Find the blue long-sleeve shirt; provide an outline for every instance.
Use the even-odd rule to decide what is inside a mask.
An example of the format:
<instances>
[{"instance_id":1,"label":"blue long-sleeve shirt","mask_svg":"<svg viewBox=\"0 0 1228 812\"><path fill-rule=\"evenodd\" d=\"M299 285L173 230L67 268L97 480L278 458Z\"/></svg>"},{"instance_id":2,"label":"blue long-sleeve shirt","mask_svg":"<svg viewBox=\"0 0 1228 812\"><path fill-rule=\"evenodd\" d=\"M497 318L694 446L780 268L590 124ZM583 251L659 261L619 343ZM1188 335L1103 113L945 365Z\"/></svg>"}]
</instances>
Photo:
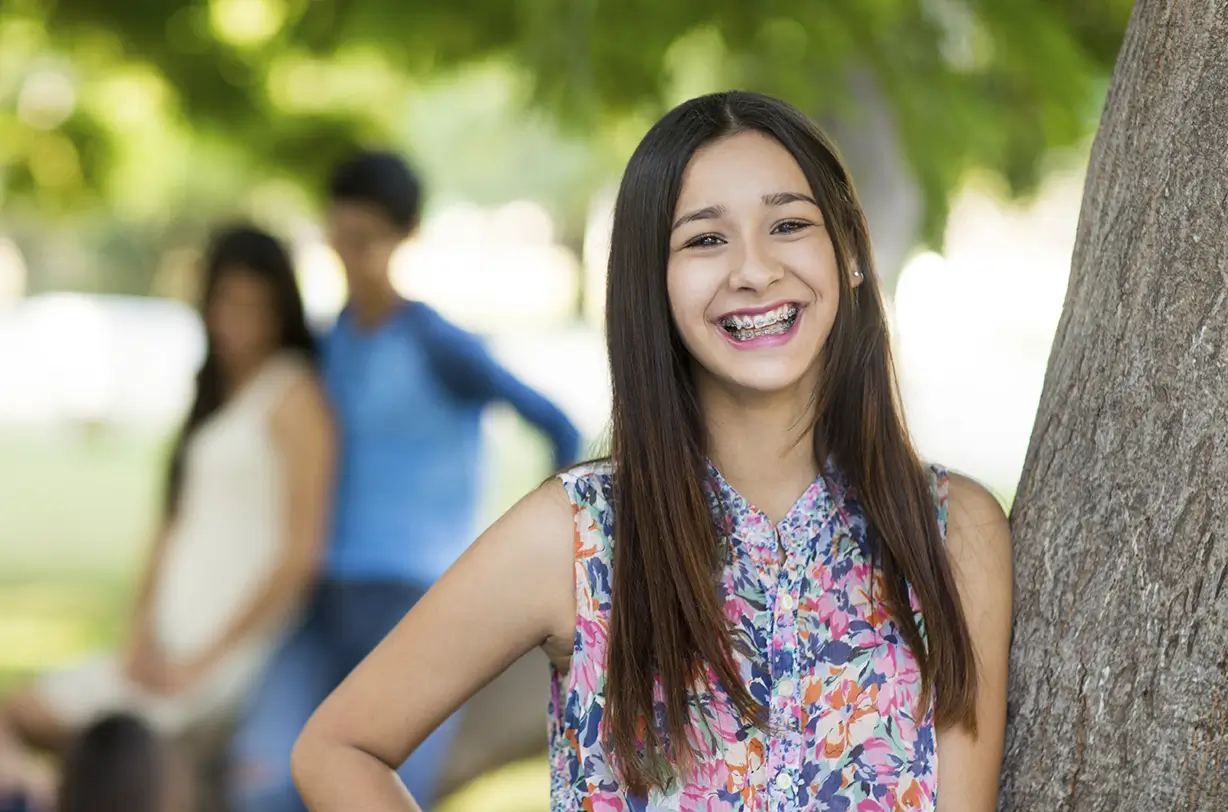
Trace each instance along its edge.
<instances>
[{"instance_id":1,"label":"blue long-sleeve shirt","mask_svg":"<svg viewBox=\"0 0 1228 812\"><path fill-rule=\"evenodd\" d=\"M495 401L504 401L551 439L556 466L563 467L578 458L580 438L576 428L554 404L524 384L493 359L476 336L451 323L426 304L406 303L378 327L364 331L345 310L324 344L323 373L341 429L339 472L327 576L337 579L401 580L428 586L450 566L472 540L475 531L479 481L480 419L484 407Z\"/></svg>"}]
</instances>

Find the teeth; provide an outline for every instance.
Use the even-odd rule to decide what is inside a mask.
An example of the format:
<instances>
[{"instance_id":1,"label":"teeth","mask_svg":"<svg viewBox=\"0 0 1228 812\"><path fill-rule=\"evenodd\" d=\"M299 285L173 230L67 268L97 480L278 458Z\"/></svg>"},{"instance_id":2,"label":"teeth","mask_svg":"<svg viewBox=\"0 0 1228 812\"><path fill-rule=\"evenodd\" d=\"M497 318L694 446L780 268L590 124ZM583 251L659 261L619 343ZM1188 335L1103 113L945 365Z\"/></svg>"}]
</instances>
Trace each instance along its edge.
<instances>
[{"instance_id":1,"label":"teeth","mask_svg":"<svg viewBox=\"0 0 1228 812\"><path fill-rule=\"evenodd\" d=\"M785 304L769 312L753 315L736 314L725 318L725 323L740 331L752 330L756 333L784 333L786 326L783 322L797 315L797 307L792 304Z\"/></svg>"}]
</instances>

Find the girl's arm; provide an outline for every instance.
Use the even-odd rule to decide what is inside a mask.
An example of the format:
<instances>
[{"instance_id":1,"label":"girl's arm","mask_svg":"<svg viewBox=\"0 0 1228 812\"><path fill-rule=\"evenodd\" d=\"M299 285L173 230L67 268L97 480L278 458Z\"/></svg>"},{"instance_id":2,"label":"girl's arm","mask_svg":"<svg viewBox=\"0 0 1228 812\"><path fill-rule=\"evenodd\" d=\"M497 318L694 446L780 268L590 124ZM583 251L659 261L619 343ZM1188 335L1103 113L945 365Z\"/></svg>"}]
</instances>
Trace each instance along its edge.
<instances>
[{"instance_id":1,"label":"girl's arm","mask_svg":"<svg viewBox=\"0 0 1228 812\"><path fill-rule=\"evenodd\" d=\"M1005 727L1008 660L1012 626L1013 584L1010 527L999 503L983 487L964 477L951 474L949 487L947 547L976 656L978 675L976 711L979 732L974 736L961 728L942 729L937 732L938 774L938 812L993 812L997 804Z\"/></svg>"},{"instance_id":2,"label":"girl's arm","mask_svg":"<svg viewBox=\"0 0 1228 812\"><path fill-rule=\"evenodd\" d=\"M529 650L545 644L570 654L575 626L574 570L574 521L571 507L559 481L552 480L526 496L485 532L400 623L315 712L297 742L292 761L294 777L307 806L314 812L415 812L419 809L394 772L432 731L480 689Z\"/></svg>"},{"instance_id":3,"label":"girl's arm","mask_svg":"<svg viewBox=\"0 0 1228 812\"><path fill-rule=\"evenodd\" d=\"M479 338L444 319L430 310L421 323L428 350L436 366L436 372L454 394L484 404L497 400L507 403L524 419L544 434L550 441L553 448L554 467L558 470L579 460L581 448L581 434L561 409L547 398L520 380L493 358Z\"/></svg>"}]
</instances>

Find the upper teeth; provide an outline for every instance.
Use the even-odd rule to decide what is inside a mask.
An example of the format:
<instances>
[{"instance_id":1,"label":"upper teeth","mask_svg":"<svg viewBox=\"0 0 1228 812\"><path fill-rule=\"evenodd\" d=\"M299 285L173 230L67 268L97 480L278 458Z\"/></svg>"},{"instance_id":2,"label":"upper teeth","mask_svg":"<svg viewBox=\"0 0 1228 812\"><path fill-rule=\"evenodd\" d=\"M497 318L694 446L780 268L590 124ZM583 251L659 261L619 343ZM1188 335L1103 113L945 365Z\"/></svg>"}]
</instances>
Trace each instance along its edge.
<instances>
[{"instance_id":1,"label":"upper teeth","mask_svg":"<svg viewBox=\"0 0 1228 812\"><path fill-rule=\"evenodd\" d=\"M740 329L760 329L796 315L797 311L796 305L789 303L767 312L753 315L737 314L726 317L725 321Z\"/></svg>"}]
</instances>

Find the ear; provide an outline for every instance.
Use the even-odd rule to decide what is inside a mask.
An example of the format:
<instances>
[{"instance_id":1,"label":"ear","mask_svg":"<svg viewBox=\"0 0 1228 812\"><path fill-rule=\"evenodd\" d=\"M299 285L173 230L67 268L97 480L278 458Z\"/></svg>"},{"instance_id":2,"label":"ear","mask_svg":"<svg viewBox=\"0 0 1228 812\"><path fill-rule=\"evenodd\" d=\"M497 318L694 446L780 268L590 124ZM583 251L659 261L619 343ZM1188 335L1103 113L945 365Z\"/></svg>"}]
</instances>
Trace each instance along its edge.
<instances>
[{"instance_id":1,"label":"ear","mask_svg":"<svg viewBox=\"0 0 1228 812\"><path fill-rule=\"evenodd\" d=\"M852 269L850 275L850 283L853 288L856 288L860 286L864 280L864 273L856 262L850 262L850 266Z\"/></svg>"}]
</instances>

